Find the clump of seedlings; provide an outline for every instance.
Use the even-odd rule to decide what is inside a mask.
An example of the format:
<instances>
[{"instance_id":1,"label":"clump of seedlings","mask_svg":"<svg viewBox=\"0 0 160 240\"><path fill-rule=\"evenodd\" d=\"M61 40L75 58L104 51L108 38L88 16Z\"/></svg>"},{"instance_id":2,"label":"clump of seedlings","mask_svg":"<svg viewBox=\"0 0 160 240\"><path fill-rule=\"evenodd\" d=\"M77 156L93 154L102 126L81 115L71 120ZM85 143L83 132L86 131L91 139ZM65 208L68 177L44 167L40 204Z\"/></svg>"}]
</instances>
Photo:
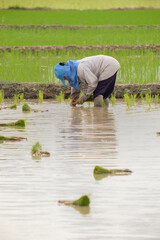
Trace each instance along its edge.
<instances>
[{"instance_id":1,"label":"clump of seedlings","mask_svg":"<svg viewBox=\"0 0 160 240\"><path fill-rule=\"evenodd\" d=\"M63 200L64 201L59 200L58 203L68 205L81 206L82 207L89 206L90 202L90 200L88 196L86 195L81 196L79 199L73 201L69 201Z\"/></svg>"},{"instance_id":2,"label":"clump of seedlings","mask_svg":"<svg viewBox=\"0 0 160 240\"><path fill-rule=\"evenodd\" d=\"M62 91L58 94L60 95L56 95L56 100L60 103L64 101L64 93Z\"/></svg>"},{"instance_id":3,"label":"clump of seedlings","mask_svg":"<svg viewBox=\"0 0 160 240\"><path fill-rule=\"evenodd\" d=\"M43 91L39 90L39 103L42 104L43 102Z\"/></svg>"},{"instance_id":4,"label":"clump of seedlings","mask_svg":"<svg viewBox=\"0 0 160 240\"><path fill-rule=\"evenodd\" d=\"M5 109L15 109L16 110L17 109L17 105L15 104L12 105L8 107L1 107L0 110Z\"/></svg>"},{"instance_id":5,"label":"clump of seedlings","mask_svg":"<svg viewBox=\"0 0 160 240\"><path fill-rule=\"evenodd\" d=\"M24 103L22 107L22 111L24 112L28 112L32 111L37 112L46 112L49 110L43 110L33 109L26 103Z\"/></svg>"},{"instance_id":6,"label":"clump of seedlings","mask_svg":"<svg viewBox=\"0 0 160 240\"><path fill-rule=\"evenodd\" d=\"M42 147L40 143L38 142L36 142L32 147L32 151L31 152L33 157L49 157L50 155L50 153L45 151L46 152L42 151Z\"/></svg>"},{"instance_id":7,"label":"clump of seedlings","mask_svg":"<svg viewBox=\"0 0 160 240\"><path fill-rule=\"evenodd\" d=\"M7 123L0 124L0 126L9 127L25 127L25 121L27 120L21 119L15 122Z\"/></svg>"},{"instance_id":8,"label":"clump of seedlings","mask_svg":"<svg viewBox=\"0 0 160 240\"><path fill-rule=\"evenodd\" d=\"M2 135L0 135L0 142L9 141L18 141L27 140L27 138L19 137L10 136L12 137L6 137Z\"/></svg>"},{"instance_id":9,"label":"clump of seedlings","mask_svg":"<svg viewBox=\"0 0 160 240\"><path fill-rule=\"evenodd\" d=\"M4 91L2 90L0 90L0 103L1 105L4 99Z\"/></svg>"},{"instance_id":10,"label":"clump of seedlings","mask_svg":"<svg viewBox=\"0 0 160 240\"><path fill-rule=\"evenodd\" d=\"M127 106L130 107L134 105L135 103L136 98L136 94L132 95L134 94L130 94L130 96L127 91L124 95L124 99Z\"/></svg>"},{"instance_id":11,"label":"clump of seedlings","mask_svg":"<svg viewBox=\"0 0 160 240\"><path fill-rule=\"evenodd\" d=\"M112 105L112 106L116 104L116 90L111 96L110 98Z\"/></svg>"},{"instance_id":12,"label":"clump of seedlings","mask_svg":"<svg viewBox=\"0 0 160 240\"><path fill-rule=\"evenodd\" d=\"M94 170L94 174L106 174L111 175L124 174L128 174L132 173L132 171L128 169L123 169L125 170L121 169L107 169L99 166L95 166Z\"/></svg>"}]
</instances>

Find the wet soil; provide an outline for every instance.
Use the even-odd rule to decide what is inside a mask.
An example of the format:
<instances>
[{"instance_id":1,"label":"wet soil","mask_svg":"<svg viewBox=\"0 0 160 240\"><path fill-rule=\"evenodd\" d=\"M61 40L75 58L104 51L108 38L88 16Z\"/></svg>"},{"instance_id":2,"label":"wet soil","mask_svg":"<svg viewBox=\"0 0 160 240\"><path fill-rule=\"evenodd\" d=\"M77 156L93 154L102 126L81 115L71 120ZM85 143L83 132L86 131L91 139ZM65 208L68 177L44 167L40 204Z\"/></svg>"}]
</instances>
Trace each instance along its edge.
<instances>
[{"instance_id":1,"label":"wet soil","mask_svg":"<svg viewBox=\"0 0 160 240\"><path fill-rule=\"evenodd\" d=\"M20 25L4 24L0 24L0 28L12 28L19 29L23 28L27 29L40 28L44 29L47 28L54 28L71 29L79 29L101 28L160 28L160 25L68 25L54 24L36 25Z\"/></svg>"},{"instance_id":2,"label":"wet soil","mask_svg":"<svg viewBox=\"0 0 160 240\"><path fill-rule=\"evenodd\" d=\"M0 83L0 89L4 90L4 97L7 98L12 98L16 94L24 93L24 98L27 99L37 99L39 94L39 90L43 91L44 100L45 99L55 99L57 94L58 96L61 91L64 93L65 98L69 98L70 96L70 86L68 85L62 86L64 85L52 83L54 84L34 83ZM160 83L150 83L146 84L116 84L115 86L116 98L123 98L125 92L127 92L133 94L137 94L137 97L140 97L140 94L150 93L154 95L160 94Z\"/></svg>"},{"instance_id":3,"label":"wet soil","mask_svg":"<svg viewBox=\"0 0 160 240\"><path fill-rule=\"evenodd\" d=\"M66 46L62 45L56 46L52 45L46 46L16 46L8 47L0 46L0 51L7 51L9 52L13 50L19 50L23 52L25 52L29 50L34 52L37 51L45 50L49 51L56 50L56 51L61 50L79 50L77 49L84 50L97 49L101 50L108 49L112 50L127 49L152 49L155 51L160 49L160 44L144 44L140 45L84 45L80 46L76 45L68 45Z\"/></svg>"}]
</instances>

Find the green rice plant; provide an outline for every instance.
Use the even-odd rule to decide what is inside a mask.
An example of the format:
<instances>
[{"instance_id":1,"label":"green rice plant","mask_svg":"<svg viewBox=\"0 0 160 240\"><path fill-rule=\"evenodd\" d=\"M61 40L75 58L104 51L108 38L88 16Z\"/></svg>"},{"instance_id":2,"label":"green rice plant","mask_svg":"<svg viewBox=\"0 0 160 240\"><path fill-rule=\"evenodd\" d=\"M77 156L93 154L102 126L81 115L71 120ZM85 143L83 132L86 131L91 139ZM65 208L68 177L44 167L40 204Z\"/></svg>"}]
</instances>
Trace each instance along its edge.
<instances>
[{"instance_id":1,"label":"green rice plant","mask_svg":"<svg viewBox=\"0 0 160 240\"><path fill-rule=\"evenodd\" d=\"M116 91L114 91L114 94L113 92L110 98L112 105L112 106L116 104Z\"/></svg>"},{"instance_id":2,"label":"green rice plant","mask_svg":"<svg viewBox=\"0 0 160 240\"><path fill-rule=\"evenodd\" d=\"M66 99L64 100L65 104L69 104L71 100L71 98Z\"/></svg>"},{"instance_id":3,"label":"green rice plant","mask_svg":"<svg viewBox=\"0 0 160 240\"><path fill-rule=\"evenodd\" d=\"M140 97L142 101L142 103L145 99L144 98L144 94L142 93L141 92Z\"/></svg>"},{"instance_id":4,"label":"green rice plant","mask_svg":"<svg viewBox=\"0 0 160 240\"><path fill-rule=\"evenodd\" d=\"M57 201L60 203L62 203L66 205L71 205L84 207L89 206L90 202L90 200L88 196L86 195L84 195L79 198L79 199L71 201L65 201L67 200L61 201Z\"/></svg>"},{"instance_id":5,"label":"green rice plant","mask_svg":"<svg viewBox=\"0 0 160 240\"><path fill-rule=\"evenodd\" d=\"M42 151L42 145L38 142L36 142L32 147L32 148L31 152L34 157L49 157L50 155L50 153L45 151L46 152Z\"/></svg>"},{"instance_id":6,"label":"green rice plant","mask_svg":"<svg viewBox=\"0 0 160 240\"><path fill-rule=\"evenodd\" d=\"M14 98L15 105L16 104L18 104L20 100L19 96L20 98L20 94L15 94L13 98Z\"/></svg>"},{"instance_id":7,"label":"green rice plant","mask_svg":"<svg viewBox=\"0 0 160 240\"><path fill-rule=\"evenodd\" d=\"M20 98L20 102L23 102L24 100L24 93L21 93L19 97Z\"/></svg>"},{"instance_id":8,"label":"green rice plant","mask_svg":"<svg viewBox=\"0 0 160 240\"><path fill-rule=\"evenodd\" d=\"M0 126L5 126L8 127L6 126L11 127L9 126L14 127L25 127L25 121L27 120L21 119L15 122L7 123L0 124Z\"/></svg>"},{"instance_id":9,"label":"green rice plant","mask_svg":"<svg viewBox=\"0 0 160 240\"><path fill-rule=\"evenodd\" d=\"M64 93L61 91L59 95L56 95L56 100L60 103L64 101Z\"/></svg>"},{"instance_id":10,"label":"green rice plant","mask_svg":"<svg viewBox=\"0 0 160 240\"><path fill-rule=\"evenodd\" d=\"M26 103L24 103L22 107L22 111L25 112L30 112L31 111L31 107Z\"/></svg>"},{"instance_id":11,"label":"green rice plant","mask_svg":"<svg viewBox=\"0 0 160 240\"><path fill-rule=\"evenodd\" d=\"M125 173L132 173L132 171L128 169L123 169L125 170L119 169L107 169L99 166L95 166L94 170L94 174L110 174Z\"/></svg>"},{"instance_id":12,"label":"green rice plant","mask_svg":"<svg viewBox=\"0 0 160 240\"><path fill-rule=\"evenodd\" d=\"M42 104L43 102L43 91L39 90L39 103Z\"/></svg>"},{"instance_id":13,"label":"green rice plant","mask_svg":"<svg viewBox=\"0 0 160 240\"><path fill-rule=\"evenodd\" d=\"M4 90L0 90L0 103L1 105L4 99Z\"/></svg>"},{"instance_id":14,"label":"green rice plant","mask_svg":"<svg viewBox=\"0 0 160 240\"><path fill-rule=\"evenodd\" d=\"M17 105L15 104L12 105L8 108L13 109L17 109Z\"/></svg>"},{"instance_id":15,"label":"green rice plant","mask_svg":"<svg viewBox=\"0 0 160 240\"><path fill-rule=\"evenodd\" d=\"M145 96L145 103L150 107L152 102L152 98L151 93L149 94L150 93L146 93Z\"/></svg>"},{"instance_id":16,"label":"green rice plant","mask_svg":"<svg viewBox=\"0 0 160 240\"><path fill-rule=\"evenodd\" d=\"M32 151L31 151L33 156L33 154L37 154L36 155L40 154L41 150L42 152L42 145L38 142L36 142L32 147Z\"/></svg>"},{"instance_id":17,"label":"green rice plant","mask_svg":"<svg viewBox=\"0 0 160 240\"><path fill-rule=\"evenodd\" d=\"M127 106L130 107L134 105L135 103L136 98L136 94L132 95L134 94L130 94L130 96L128 92L127 91L124 95L124 99Z\"/></svg>"},{"instance_id":18,"label":"green rice plant","mask_svg":"<svg viewBox=\"0 0 160 240\"><path fill-rule=\"evenodd\" d=\"M154 101L155 105L157 105L159 101L159 94L157 95L155 95Z\"/></svg>"}]
</instances>

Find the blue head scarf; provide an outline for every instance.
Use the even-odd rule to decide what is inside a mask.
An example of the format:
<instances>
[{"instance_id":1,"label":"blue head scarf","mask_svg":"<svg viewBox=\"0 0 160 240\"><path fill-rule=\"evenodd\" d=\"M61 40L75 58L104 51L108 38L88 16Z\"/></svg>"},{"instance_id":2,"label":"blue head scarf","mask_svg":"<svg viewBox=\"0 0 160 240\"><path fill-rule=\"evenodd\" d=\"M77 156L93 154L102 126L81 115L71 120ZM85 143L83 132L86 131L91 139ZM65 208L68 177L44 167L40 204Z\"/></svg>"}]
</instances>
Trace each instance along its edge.
<instances>
[{"instance_id":1,"label":"blue head scarf","mask_svg":"<svg viewBox=\"0 0 160 240\"><path fill-rule=\"evenodd\" d=\"M56 65L54 69L55 74L57 78L58 78L62 81L63 85L65 85L65 81L64 77L66 76L68 80L70 86L77 89L78 90L80 90L77 71L78 70L78 66L80 62L80 60L70 60L65 64L63 65L65 66L58 64Z\"/></svg>"}]
</instances>

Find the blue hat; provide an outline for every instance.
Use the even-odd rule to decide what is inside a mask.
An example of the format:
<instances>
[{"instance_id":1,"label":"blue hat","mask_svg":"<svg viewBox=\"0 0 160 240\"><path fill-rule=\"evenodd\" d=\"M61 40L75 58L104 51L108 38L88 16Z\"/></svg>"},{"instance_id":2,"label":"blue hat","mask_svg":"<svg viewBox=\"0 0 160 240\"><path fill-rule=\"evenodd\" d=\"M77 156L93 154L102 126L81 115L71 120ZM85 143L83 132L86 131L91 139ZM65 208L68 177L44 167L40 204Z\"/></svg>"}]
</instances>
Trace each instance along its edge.
<instances>
[{"instance_id":1,"label":"blue hat","mask_svg":"<svg viewBox=\"0 0 160 240\"><path fill-rule=\"evenodd\" d=\"M54 69L54 70L56 77L62 81L63 85L65 85L65 79L64 79L66 71L66 66L65 65L63 66L59 64L57 64Z\"/></svg>"}]
</instances>

